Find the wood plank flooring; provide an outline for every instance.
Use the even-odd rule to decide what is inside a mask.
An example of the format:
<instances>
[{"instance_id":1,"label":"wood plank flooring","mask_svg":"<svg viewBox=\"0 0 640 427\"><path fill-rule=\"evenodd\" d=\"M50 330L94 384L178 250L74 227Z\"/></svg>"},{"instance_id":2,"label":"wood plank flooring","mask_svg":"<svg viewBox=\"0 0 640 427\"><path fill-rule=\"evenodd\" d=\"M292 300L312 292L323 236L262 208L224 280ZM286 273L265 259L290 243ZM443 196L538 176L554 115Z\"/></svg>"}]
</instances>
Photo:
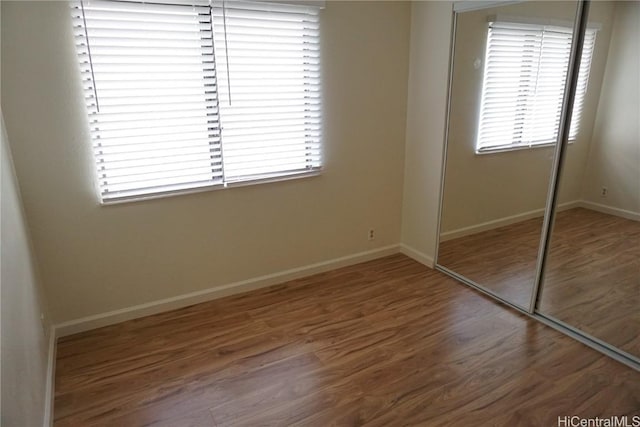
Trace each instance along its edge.
<instances>
[{"instance_id":1,"label":"wood plank flooring","mask_svg":"<svg viewBox=\"0 0 640 427\"><path fill-rule=\"evenodd\" d=\"M61 339L58 344L55 401L55 426L330 426L384 426L407 425L440 426L555 426L558 416L575 415L586 417L640 414L640 373L604 356L542 324L505 307L438 272L425 267L400 254L265 289L115 325Z\"/></svg>"},{"instance_id":2,"label":"wood plank flooring","mask_svg":"<svg viewBox=\"0 0 640 427\"><path fill-rule=\"evenodd\" d=\"M539 310L640 358L640 222L630 220L582 208L577 208L559 212L554 227ZM487 287L506 299L522 306L528 306L535 273L536 262L542 219L538 218L444 242L440 246L439 263Z\"/></svg>"}]
</instances>

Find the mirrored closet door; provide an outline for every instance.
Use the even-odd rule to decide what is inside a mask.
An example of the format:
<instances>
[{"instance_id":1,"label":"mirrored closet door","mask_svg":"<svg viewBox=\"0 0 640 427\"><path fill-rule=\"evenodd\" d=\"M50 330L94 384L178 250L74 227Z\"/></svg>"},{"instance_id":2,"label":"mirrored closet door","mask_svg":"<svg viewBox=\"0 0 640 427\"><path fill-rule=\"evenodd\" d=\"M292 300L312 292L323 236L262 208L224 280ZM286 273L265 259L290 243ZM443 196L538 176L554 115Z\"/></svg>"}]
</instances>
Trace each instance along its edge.
<instances>
[{"instance_id":1,"label":"mirrored closet door","mask_svg":"<svg viewBox=\"0 0 640 427\"><path fill-rule=\"evenodd\" d=\"M616 2L593 2L590 7L584 50L592 57L589 83L583 90L584 94L581 123L574 141L569 141L560 176L560 187L538 306L540 313L640 359L640 25L640 2Z\"/></svg>"},{"instance_id":2,"label":"mirrored closet door","mask_svg":"<svg viewBox=\"0 0 640 427\"><path fill-rule=\"evenodd\" d=\"M529 307L534 286L544 212L549 187L571 46L571 39L577 2L531 2L460 12L456 16L449 111L448 135L437 263L508 302L524 309Z\"/></svg>"},{"instance_id":3,"label":"mirrored closet door","mask_svg":"<svg viewBox=\"0 0 640 427\"><path fill-rule=\"evenodd\" d=\"M439 234L436 267L473 287L574 336L632 366L640 369L640 126L640 2L526 1L522 2L457 2L454 14L454 41L451 56L450 95L440 212Z\"/></svg>"}]
</instances>

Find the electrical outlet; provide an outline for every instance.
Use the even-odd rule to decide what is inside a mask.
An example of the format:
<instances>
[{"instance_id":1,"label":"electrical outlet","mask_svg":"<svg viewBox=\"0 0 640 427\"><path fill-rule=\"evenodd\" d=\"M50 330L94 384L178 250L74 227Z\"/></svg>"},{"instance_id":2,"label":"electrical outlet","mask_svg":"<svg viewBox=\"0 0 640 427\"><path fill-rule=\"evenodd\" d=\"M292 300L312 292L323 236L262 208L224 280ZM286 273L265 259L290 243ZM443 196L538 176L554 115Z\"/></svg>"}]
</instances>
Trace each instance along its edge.
<instances>
[{"instance_id":1,"label":"electrical outlet","mask_svg":"<svg viewBox=\"0 0 640 427\"><path fill-rule=\"evenodd\" d=\"M608 193L608 191L607 187L603 186L601 189L601 197L606 198Z\"/></svg>"},{"instance_id":2,"label":"electrical outlet","mask_svg":"<svg viewBox=\"0 0 640 427\"><path fill-rule=\"evenodd\" d=\"M370 241L375 239L375 230L373 229L369 229L368 234L368 240Z\"/></svg>"}]
</instances>

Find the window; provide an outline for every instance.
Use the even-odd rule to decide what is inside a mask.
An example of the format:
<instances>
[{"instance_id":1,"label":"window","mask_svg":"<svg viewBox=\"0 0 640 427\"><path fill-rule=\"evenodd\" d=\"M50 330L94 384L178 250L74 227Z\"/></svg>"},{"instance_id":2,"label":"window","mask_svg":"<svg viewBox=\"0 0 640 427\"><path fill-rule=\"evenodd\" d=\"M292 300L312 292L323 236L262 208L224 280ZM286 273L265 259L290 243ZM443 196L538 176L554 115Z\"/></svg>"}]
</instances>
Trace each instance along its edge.
<instances>
[{"instance_id":1,"label":"window","mask_svg":"<svg viewBox=\"0 0 640 427\"><path fill-rule=\"evenodd\" d=\"M189 3L83 0L72 4L74 30L102 201L109 202L204 188L223 187L242 182L278 179L315 173L321 168L320 138L319 10L316 6L260 2L195 0Z\"/></svg>"},{"instance_id":2,"label":"window","mask_svg":"<svg viewBox=\"0 0 640 427\"><path fill-rule=\"evenodd\" d=\"M476 147L478 153L555 143L558 134L561 110L572 39L572 28L564 27L501 22L489 22L479 128ZM570 129L570 140L574 140L578 133L582 109L587 86L596 33L594 29L588 29L585 38Z\"/></svg>"}]
</instances>

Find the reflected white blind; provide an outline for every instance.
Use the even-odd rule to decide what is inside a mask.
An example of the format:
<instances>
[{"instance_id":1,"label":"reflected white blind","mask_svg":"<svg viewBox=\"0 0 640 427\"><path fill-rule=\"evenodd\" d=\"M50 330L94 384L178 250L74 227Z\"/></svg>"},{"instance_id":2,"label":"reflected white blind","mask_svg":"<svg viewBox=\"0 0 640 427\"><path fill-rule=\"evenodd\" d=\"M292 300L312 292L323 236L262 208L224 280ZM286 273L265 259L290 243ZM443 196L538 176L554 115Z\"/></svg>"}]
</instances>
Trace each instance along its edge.
<instances>
[{"instance_id":1,"label":"reflected white blind","mask_svg":"<svg viewBox=\"0 0 640 427\"><path fill-rule=\"evenodd\" d=\"M477 148L478 152L509 148L525 147L540 144L554 143L557 137L571 46L572 29L568 28L516 23L493 22L489 24ZM577 90L571 124L570 139L576 138L587 86L590 66L595 40L595 30L587 30L579 74Z\"/></svg>"},{"instance_id":2,"label":"reflected white blind","mask_svg":"<svg viewBox=\"0 0 640 427\"><path fill-rule=\"evenodd\" d=\"M321 108L320 104L319 23L319 9L311 6L238 1L213 1L212 6L215 34L215 49L217 65L222 126L225 178L227 182L241 181L308 172L321 167L320 135Z\"/></svg>"},{"instance_id":3,"label":"reflected white blind","mask_svg":"<svg viewBox=\"0 0 640 427\"><path fill-rule=\"evenodd\" d=\"M586 29L578 77L570 130L569 140L573 140L578 136L584 102L587 91L592 59L594 51L596 36L596 30L592 29Z\"/></svg>"},{"instance_id":4,"label":"reflected white blind","mask_svg":"<svg viewBox=\"0 0 640 427\"><path fill-rule=\"evenodd\" d=\"M87 0L72 3L74 34L78 52L102 200L122 199L222 183L221 148L212 22L208 3L185 5Z\"/></svg>"}]
</instances>

